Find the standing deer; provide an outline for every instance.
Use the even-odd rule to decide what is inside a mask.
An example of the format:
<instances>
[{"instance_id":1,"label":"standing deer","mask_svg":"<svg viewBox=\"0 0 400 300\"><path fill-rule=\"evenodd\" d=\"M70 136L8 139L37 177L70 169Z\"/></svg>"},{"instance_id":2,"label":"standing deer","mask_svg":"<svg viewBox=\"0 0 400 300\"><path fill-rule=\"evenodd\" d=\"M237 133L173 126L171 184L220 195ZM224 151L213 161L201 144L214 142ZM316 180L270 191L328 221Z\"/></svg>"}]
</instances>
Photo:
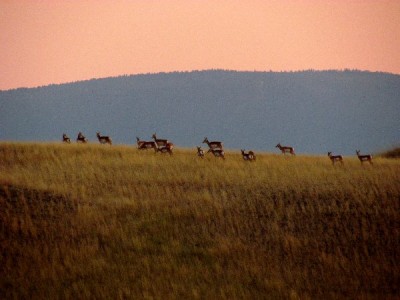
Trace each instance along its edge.
<instances>
[{"instance_id":1,"label":"standing deer","mask_svg":"<svg viewBox=\"0 0 400 300\"><path fill-rule=\"evenodd\" d=\"M69 143L67 144L71 143L70 139L67 135L67 134L64 133L62 137L62 141L65 143Z\"/></svg>"},{"instance_id":2,"label":"standing deer","mask_svg":"<svg viewBox=\"0 0 400 300\"><path fill-rule=\"evenodd\" d=\"M211 149L223 149L223 143L218 141L214 141L210 142L209 141L207 137L205 137L203 141L203 143L207 143L208 147L209 145L210 150L208 151L209 153Z\"/></svg>"},{"instance_id":3,"label":"standing deer","mask_svg":"<svg viewBox=\"0 0 400 300\"><path fill-rule=\"evenodd\" d=\"M202 147L197 146L197 156L201 157L199 158L204 158L204 153L203 149L200 148Z\"/></svg>"},{"instance_id":4,"label":"standing deer","mask_svg":"<svg viewBox=\"0 0 400 300\"><path fill-rule=\"evenodd\" d=\"M152 136L152 137L159 147L160 146L165 146L170 142L166 139L157 139L156 133L155 132Z\"/></svg>"},{"instance_id":5,"label":"standing deer","mask_svg":"<svg viewBox=\"0 0 400 300\"><path fill-rule=\"evenodd\" d=\"M332 161L332 165L333 165L337 162L339 162L343 165L344 164L342 155L332 155L332 152L328 152L328 156L331 160Z\"/></svg>"},{"instance_id":6,"label":"standing deer","mask_svg":"<svg viewBox=\"0 0 400 300\"><path fill-rule=\"evenodd\" d=\"M224 159L225 161L225 154L223 149L211 149L206 153L211 152L215 157Z\"/></svg>"},{"instance_id":7,"label":"standing deer","mask_svg":"<svg viewBox=\"0 0 400 300\"><path fill-rule=\"evenodd\" d=\"M139 150L155 149L154 150L156 153L158 148L156 142L150 141L144 141L139 139L141 138L137 137L137 145Z\"/></svg>"},{"instance_id":8,"label":"standing deer","mask_svg":"<svg viewBox=\"0 0 400 300\"><path fill-rule=\"evenodd\" d=\"M253 151L249 151L247 154L244 149L241 149L241 153L244 160L247 161L255 161L256 159L255 153Z\"/></svg>"},{"instance_id":9,"label":"standing deer","mask_svg":"<svg viewBox=\"0 0 400 300\"><path fill-rule=\"evenodd\" d=\"M112 139L108 136L101 136L99 132L96 133L98 139L101 144L108 144L112 145Z\"/></svg>"},{"instance_id":10,"label":"standing deer","mask_svg":"<svg viewBox=\"0 0 400 300\"><path fill-rule=\"evenodd\" d=\"M284 154L289 153L293 155L295 155L294 148L289 146L281 146L281 145L279 142L276 146L276 148L279 148L283 155Z\"/></svg>"},{"instance_id":11,"label":"standing deer","mask_svg":"<svg viewBox=\"0 0 400 300\"><path fill-rule=\"evenodd\" d=\"M88 141L86 137L80 132L79 131L77 138L77 143L87 143Z\"/></svg>"},{"instance_id":12,"label":"standing deer","mask_svg":"<svg viewBox=\"0 0 400 300\"><path fill-rule=\"evenodd\" d=\"M372 155L360 155L360 150L356 150L356 154L357 154L359 161L360 159L361 164L363 164L363 162L368 161L371 165L373 164L372 159Z\"/></svg>"}]
</instances>

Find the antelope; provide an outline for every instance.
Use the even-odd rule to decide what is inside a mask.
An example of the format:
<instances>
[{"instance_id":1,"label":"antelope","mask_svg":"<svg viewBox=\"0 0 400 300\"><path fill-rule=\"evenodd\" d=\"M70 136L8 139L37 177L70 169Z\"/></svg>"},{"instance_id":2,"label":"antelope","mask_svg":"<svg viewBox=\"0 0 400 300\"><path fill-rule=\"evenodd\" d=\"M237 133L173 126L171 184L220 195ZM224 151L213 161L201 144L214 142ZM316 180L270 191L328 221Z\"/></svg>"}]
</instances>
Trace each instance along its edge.
<instances>
[{"instance_id":1,"label":"antelope","mask_svg":"<svg viewBox=\"0 0 400 300\"><path fill-rule=\"evenodd\" d=\"M244 149L241 149L241 153L244 160L247 161L255 161L256 159L255 153L252 151L250 151L247 153L246 154Z\"/></svg>"},{"instance_id":2,"label":"antelope","mask_svg":"<svg viewBox=\"0 0 400 300\"><path fill-rule=\"evenodd\" d=\"M328 155L331 160L333 165L337 162L340 162L343 166L344 162L343 164L343 159L342 155L332 155L332 152L328 152Z\"/></svg>"},{"instance_id":3,"label":"antelope","mask_svg":"<svg viewBox=\"0 0 400 300\"><path fill-rule=\"evenodd\" d=\"M112 145L112 139L108 136L101 136L99 132L96 133L98 139L101 144L108 144Z\"/></svg>"},{"instance_id":4,"label":"antelope","mask_svg":"<svg viewBox=\"0 0 400 300\"><path fill-rule=\"evenodd\" d=\"M363 164L363 162L368 161L371 165L373 164L372 159L372 155L360 155L360 150L356 150L356 154L357 154L359 161L360 159L361 164Z\"/></svg>"},{"instance_id":5,"label":"antelope","mask_svg":"<svg viewBox=\"0 0 400 300\"><path fill-rule=\"evenodd\" d=\"M88 141L86 137L80 132L78 134L77 141L76 139L77 143L87 143Z\"/></svg>"},{"instance_id":6,"label":"antelope","mask_svg":"<svg viewBox=\"0 0 400 300\"><path fill-rule=\"evenodd\" d=\"M159 147L160 146L165 146L170 142L166 139L157 139L156 133L155 132L152 136L152 137Z\"/></svg>"},{"instance_id":7,"label":"antelope","mask_svg":"<svg viewBox=\"0 0 400 300\"><path fill-rule=\"evenodd\" d=\"M64 133L62 137L63 140L61 140L65 143L71 143L70 139L67 135L67 134Z\"/></svg>"},{"instance_id":8,"label":"antelope","mask_svg":"<svg viewBox=\"0 0 400 300\"><path fill-rule=\"evenodd\" d=\"M218 158L219 157L225 160L225 154L223 149L211 149L206 153L210 152L216 157Z\"/></svg>"},{"instance_id":9,"label":"antelope","mask_svg":"<svg viewBox=\"0 0 400 300\"><path fill-rule=\"evenodd\" d=\"M293 155L295 155L294 148L289 146L281 146L281 145L279 142L276 146L276 148L279 148L283 155L284 154L289 153Z\"/></svg>"},{"instance_id":10,"label":"antelope","mask_svg":"<svg viewBox=\"0 0 400 300\"><path fill-rule=\"evenodd\" d=\"M139 139L141 138L137 137L137 145L139 150L141 150L154 149L156 153L158 148L156 142L150 141L144 141Z\"/></svg>"},{"instance_id":11,"label":"antelope","mask_svg":"<svg viewBox=\"0 0 400 300\"><path fill-rule=\"evenodd\" d=\"M208 147L209 145L210 150L208 151L209 153L211 149L223 149L223 143L218 141L214 141L210 142L209 141L207 137L205 137L202 143L207 143Z\"/></svg>"},{"instance_id":12,"label":"antelope","mask_svg":"<svg viewBox=\"0 0 400 300\"><path fill-rule=\"evenodd\" d=\"M204 153L203 149L200 148L202 147L197 146L197 156L201 157L199 158L204 158Z\"/></svg>"},{"instance_id":13,"label":"antelope","mask_svg":"<svg viewBox=\"0 0 400 300\"><path fill-rule=\"evenodd\" d=\"M167 153L169 153L171 155L173 154L172 150L174 147L173 143L168 143L164 146L158 147L157 145L157 149L156 152Z\"/></svg>"}]
</instances>

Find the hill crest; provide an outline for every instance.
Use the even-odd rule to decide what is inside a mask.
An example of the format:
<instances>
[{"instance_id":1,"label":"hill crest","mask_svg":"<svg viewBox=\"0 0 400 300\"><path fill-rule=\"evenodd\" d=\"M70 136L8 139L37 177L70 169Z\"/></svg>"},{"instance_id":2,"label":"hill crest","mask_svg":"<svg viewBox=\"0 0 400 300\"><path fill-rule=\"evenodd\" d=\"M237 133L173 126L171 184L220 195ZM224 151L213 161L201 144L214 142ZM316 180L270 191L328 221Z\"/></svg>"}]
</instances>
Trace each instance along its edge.
<instances>
[{"instance_id":1,"label":"hill crest","mask_svg":"<svg viewBox=\"0 0 400 300\"><path fill-rule=\"evenodd\" d=\"M377 151L395 146L400 139L398 114L400 116L400 75L349 70L341 71L257 72L210 70L201 71L129 75L34 88L24 88L0 92L0 139L22 141L60 141L63 131L74 139L79 130L84 132L92 142L97 131L112 136L114 143L134 144L136 136L149 140L155 131L160 137L169 139L179 146L196 147L206 137L222 140L230 148L242 148L275 152L274 146L278 143L293 145L299 153L324 153L329 151L352 155L356 148L365 151Z\"/></svg>"}]
</instances>

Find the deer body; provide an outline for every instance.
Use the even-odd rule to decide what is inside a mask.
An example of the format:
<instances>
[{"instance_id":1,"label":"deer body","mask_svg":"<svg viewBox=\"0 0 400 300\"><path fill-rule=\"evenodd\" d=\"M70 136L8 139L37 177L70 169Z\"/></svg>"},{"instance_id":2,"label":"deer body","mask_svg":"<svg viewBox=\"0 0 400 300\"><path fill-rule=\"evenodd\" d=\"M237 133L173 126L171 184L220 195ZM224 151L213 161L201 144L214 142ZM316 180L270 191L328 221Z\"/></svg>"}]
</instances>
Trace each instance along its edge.
<instances>
[{"instance_id":1,"label":"deer body","mask_svg":"<svg viewBox=\"0 0 400 300\"><path fill-rule=\"evenodd\" d=\"M87 143L88 141L86 137L80 132L79 131L77 138L77 143Z\"/></svg>"},{"instance_id":2,"label":"deer body","mask_svg":"<svg viewBox=\"0 0 400 300\"><path fill-rule=\"evenodd\" d=\"M108 136L101 136L99 132L97 132L97 135L96 133L98 139L101 144L108 144L112 145L112 139Z\"/></svg>"},{"instance_id":3,"label":"deer body","mask_svg":"<svg viewBox=\"0 0 400 300\"><path fill-rule=\"evenodd\" d=\"M245 161L255 161L256 159L256 157L253 151L249 151L247 154L243 148L241 151L242 156Z\"/></svg>"},{"instance_id":4,"label":"deer body","mask_svg":"<svg viewBox=\"0 0 400 300\"><path fill-rule=\"evenodd\" d=\"M166 139L157 139L156 133L155 132L152 136L152 137L157 144L157 146L163 147L161 146L165 146L170 142Z\"/></svg>"},{"instance_id":5,"label":"deer body","mask_svg":"<svg viewBox=\"0 0 400 300\"><path fill-rule=\"evenodd\" d=\"M205 137L203 141L203 143L207 143L208 147L209 145L210 150L213 149L223 149L223 143L218 141L214 141L210 142L209 141L207 137Z\"/></svg>"},{"instance_id":6,"label":"deer body","mask_svg":"<svg viewBox=\"0 0 400 300\"><path fill-rule=\"evenodd\" d=\"M64 143L71 143L70 138L64 133L62 137Z\"/></svg>"},{"instance_id":7,"label":"deer body","mask_svg":"<svg viewBox=\"0 0 400 300\"><path fill-rule=\"evenodd\" d=\"M362 164L366 161L370 163L371 165L373 164L372 161L372 155L360 155L360 150L356 150L356 152L357 156L361 163Z\"/></svg>"},{"instance_id":8,"label":"deer body","mask_svg":"<svg viewBox=\"0 0 400 300\"><path fill-rule=\"evenodd\" d=\"M144 141L139 139L141 138L137 137L137 145L139 150L141 150L154 149L156 153L158 148L156 142L150 141Z\"/></svg>"},{"instance_id":9,"label":"deer body","mask_svg":"<svg viewBox=\"0 0 400 300\"><path fill-rule=\"evenodd\" d=\"M203 149L200 148L202 147L197 146L197 156L201 157L199 158L204 158L204 153Z\"/></svg>"},{"instance_id":10,"label":"deer body","mask_svg":"<svg viewBox=\"0 0 400 300\"><path fill-rule=\"evenodd\" d=\"M333 165L337 162L339 162L343 165L344 164L342 155L332 155L332 153L330 152L328 152L328 156L331 160Z\"/></svg>"},{"instance_id":11,"label":"deer body","mask_svg":"<svg viewBox=\"0 0 400 300\"><path fill-rule=\"evenodd\" d=\"M293 155L295 155L294 148L289 146L282 146L279 142L276 146L276 148L279 148L283 155L284 154L289 153Z\"/></svg>"},{"instance_id":12,"label":"deer body","mask_svg":"<svg viewBox=\"0 0 400 300\"><path fill-rule=\"evenodd\" d=\"M157 148L156 152L160 152L166 154L164 153L169 153L171 156L173 153L172 151L174 147L173 143L169 143L169 141L165 146L157 147Z\"/></svg>"},{"instance_id":13,"label":"deer body","mask_svg":"<svg viewBox=\"0 0 400 300\"><path fill-rule=\"evenodd\" d=\"M211 152L215 157L225 159L225 154L223 149L211 149L207 152Z\"/></svg>"}]
</instances>

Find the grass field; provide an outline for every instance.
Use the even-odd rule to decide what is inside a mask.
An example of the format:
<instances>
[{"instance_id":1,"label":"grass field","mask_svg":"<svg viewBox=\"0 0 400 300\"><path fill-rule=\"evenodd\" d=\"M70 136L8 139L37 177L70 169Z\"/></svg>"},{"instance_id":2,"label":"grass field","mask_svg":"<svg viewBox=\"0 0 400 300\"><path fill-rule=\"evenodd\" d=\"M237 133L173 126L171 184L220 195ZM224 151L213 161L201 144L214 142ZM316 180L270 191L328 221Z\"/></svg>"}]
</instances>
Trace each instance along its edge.
<instances>
[{"instance_id":1,"label":"grass field","mask_svg":"<svg viewBox=\"0 0 400 300\"><path fill-rule=\"evenodd\" d=\"M72 145L21 143L0 143L0 298L79 298L183 298L288 298L295 299L364 298L395 299L400 297L399 271L400 251L400 159L375 158L373 166L360 164L356 157L345 157L345 166L332 166L327 156L286 156L257 152L257 162L243 162L239 151L228 152L224 161L208 156L202 160L196 156L196 150L177 150L173 156L144 152L128 146Z\"/></svg>"}]
</instances>

